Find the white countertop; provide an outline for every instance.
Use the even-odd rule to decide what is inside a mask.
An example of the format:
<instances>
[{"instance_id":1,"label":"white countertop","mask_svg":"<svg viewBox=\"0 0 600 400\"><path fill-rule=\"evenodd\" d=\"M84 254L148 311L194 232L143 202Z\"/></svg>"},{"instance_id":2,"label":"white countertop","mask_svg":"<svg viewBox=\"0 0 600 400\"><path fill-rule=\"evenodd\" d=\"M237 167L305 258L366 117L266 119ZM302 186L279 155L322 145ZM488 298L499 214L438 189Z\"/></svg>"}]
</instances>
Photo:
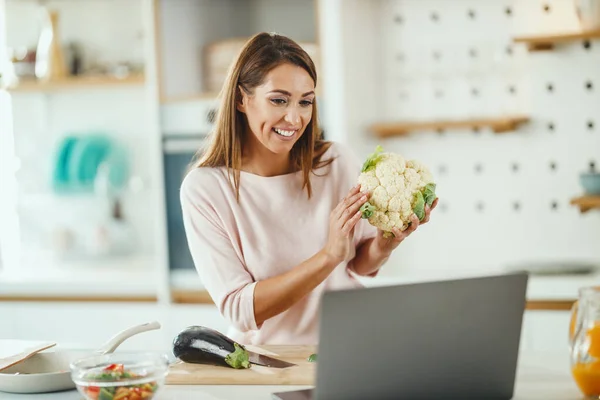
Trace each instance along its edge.
<instances>
[{"instance_id":1,"label":"white countertop","mask_svg":"<svg viewBox=\"0 0 600 400\"><path fill-rule=\"evenodd\" d=\"M515 388L514 400L577 400L583 398L569 372L567 355L561 354L522 353L520 357ZM201 400L235 400L239 399L250 400L269 400L273 392L294 390L306 388L308 386L244 386L240 385L204 386L166 386L157 394L156 400L175 400L191 398ZM23 395L4 393L0 392L0 399L5 400L81 400L81 396L74 390L64 392L29 395Z\"/></svg>"}]
</instances>

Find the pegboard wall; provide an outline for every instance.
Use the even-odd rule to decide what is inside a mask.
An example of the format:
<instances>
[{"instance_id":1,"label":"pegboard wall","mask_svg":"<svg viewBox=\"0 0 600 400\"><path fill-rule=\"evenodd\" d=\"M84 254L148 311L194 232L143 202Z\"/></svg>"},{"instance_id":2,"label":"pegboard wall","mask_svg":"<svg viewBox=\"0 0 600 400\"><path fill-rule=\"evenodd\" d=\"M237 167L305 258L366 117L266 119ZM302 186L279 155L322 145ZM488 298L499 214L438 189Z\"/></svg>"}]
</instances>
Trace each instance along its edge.
<instances>
[{"instance_id":1,"label":"pegboard wall","mask_svg":"<svg viewBox=\"0 0 600 400\"><path fill-rule=\"evenodd\" d=\"M429 165L437 181L440 203L430 223L403 244L393 257L385 274L396 274L400 271L431 269L467 269L500 268L516 262L550 260L582 260L600 263L600 211L583 214L568 202L583 193L578 175L600 165L600 40L572 41L543 52L528 52L526 45L512 42L515 35L575 30L578 26L573 0L391 0L363 6L363 29L359 28L362 16L346 14L347 29L356 31L356 48L349 50L348 60L357 60L367 41L361 35L380 36L375 63L354 74L354 84L348 84L349 115L360 114L350 122L352 139L362 156L372 151L377 143L411 158L417 158ZM531 120L513 132L497 134L485 129L415 132L405 137L379 139L369 136L368 125L375 122L500 117L507 115L525 115ZM364 107L365 98L360 96L366 71L379 80L373 106ZM348 67L349 81L353 76L352 67Z\"/></svg>"}]
</instances>

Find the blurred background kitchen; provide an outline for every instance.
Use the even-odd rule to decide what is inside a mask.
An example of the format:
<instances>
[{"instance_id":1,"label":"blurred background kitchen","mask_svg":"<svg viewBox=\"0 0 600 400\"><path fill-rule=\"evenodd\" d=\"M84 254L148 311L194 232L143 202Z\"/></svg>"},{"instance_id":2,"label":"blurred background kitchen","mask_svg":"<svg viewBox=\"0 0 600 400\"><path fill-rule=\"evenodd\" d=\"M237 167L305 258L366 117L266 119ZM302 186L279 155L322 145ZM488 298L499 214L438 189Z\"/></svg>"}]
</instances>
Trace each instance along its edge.
<instances>
[{"instance_id":1,"label":"blurred background kitchen","mask_svg":"<svg viewBox=\"0 0 600 400\"><path fill-rule=\"evenodd\" d=\"M193 323L224 330L228 329L197 276L187 248L181 219L178 190L185 170L213 124L218 93L230 63L248 36L261 31L275 31L297 40L317 62L320 117L326 138L350 144L361 159L379 145L430 165L441 201L430 223L404 243L376 278L366 283L376 285L525 269L532 273L522 343L525 348L566 352L569 311L580 286L600 284L600 184L600 27L600 0L0 0L0 338L100 344L117 332L138 323L159 319L164 328L123 344L123 348L166 348L177 331Z\"/></svg>"}]
</instances>

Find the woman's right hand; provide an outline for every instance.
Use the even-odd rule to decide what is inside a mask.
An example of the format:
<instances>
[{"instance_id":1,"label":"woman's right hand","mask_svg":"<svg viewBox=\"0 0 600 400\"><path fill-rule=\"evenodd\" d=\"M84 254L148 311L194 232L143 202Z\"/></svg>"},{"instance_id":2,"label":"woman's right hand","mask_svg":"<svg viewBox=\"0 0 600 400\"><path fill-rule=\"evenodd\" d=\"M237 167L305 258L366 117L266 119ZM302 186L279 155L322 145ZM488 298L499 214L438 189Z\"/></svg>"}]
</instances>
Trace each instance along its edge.
<instances>
[{"instance_id":1,"label":"woman's right hand","mask_svg":"<svg viewBox=\"0 0 600 400\"><path fill-rule=\"evenodd\" d=\"M329 218L329 233L327 243L324 249L327 256L333 261L336 266L343 261L350 255L353 244L354 227L361 218L360 208L368 199L367 193L360 192L360 184L350 190L348 194L332 211Z\"/></svg>"}]
</instances>

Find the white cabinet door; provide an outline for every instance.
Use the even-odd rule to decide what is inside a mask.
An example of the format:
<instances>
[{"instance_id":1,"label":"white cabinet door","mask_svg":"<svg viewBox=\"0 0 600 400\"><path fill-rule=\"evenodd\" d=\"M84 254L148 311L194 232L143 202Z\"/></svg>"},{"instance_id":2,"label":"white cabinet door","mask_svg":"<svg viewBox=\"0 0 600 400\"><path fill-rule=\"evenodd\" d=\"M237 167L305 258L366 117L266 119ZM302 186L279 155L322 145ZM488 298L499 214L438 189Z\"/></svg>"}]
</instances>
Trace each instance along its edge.
<instances>
[{"instance_id":1,"label":"white cabinet door","mask_svg":"<svg viewBox=\"0 0 600 400\"><path fill-rule=\"evenodd\" d=\"M566 311L539 311L527 311L525 319L525 324L528 331L528 344L531 350L538 351L556 353L568 353L568 330L570 318L570 313Z\"/></svg>"},{"instance_id":2,"label":"white cabinet door","mask_svg":"<svg viewBox=\"0 0 600 400\"><path fill-rule=\"evenodd\" d=\"M14 306L12 303L8 302L4 303L0 302L0 339L11 339L16 337L15 317Z\"/></svg>"}]
</instances>

